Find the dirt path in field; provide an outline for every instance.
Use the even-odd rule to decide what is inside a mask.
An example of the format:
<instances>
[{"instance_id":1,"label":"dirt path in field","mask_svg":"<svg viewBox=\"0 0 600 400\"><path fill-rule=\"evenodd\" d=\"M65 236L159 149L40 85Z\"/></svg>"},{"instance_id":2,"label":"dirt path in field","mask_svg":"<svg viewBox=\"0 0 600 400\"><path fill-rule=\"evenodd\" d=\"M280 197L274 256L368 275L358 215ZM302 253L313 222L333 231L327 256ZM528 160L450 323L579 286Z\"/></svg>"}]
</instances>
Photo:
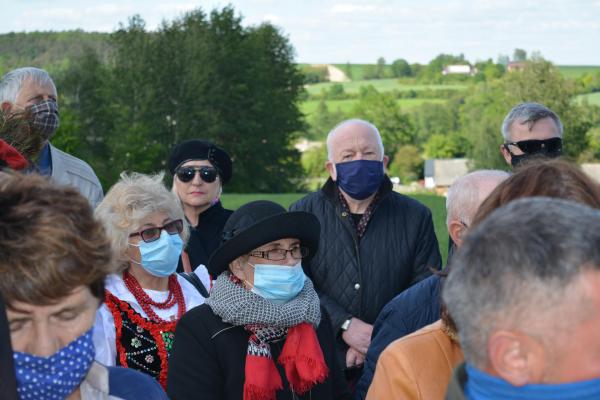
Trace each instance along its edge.
<instances>
[{"instance_id":1,"label":"dirt path in field","mask_svg":"<svg viewBox=\"0 0 600 400\"><path fill-rule=\"evenodd\" d=\"M332 82L349 82L350 80L342 70L334 66L329 64L328 66L327 64L328 74L329 80Z\"/></svg>"}]
</instances>

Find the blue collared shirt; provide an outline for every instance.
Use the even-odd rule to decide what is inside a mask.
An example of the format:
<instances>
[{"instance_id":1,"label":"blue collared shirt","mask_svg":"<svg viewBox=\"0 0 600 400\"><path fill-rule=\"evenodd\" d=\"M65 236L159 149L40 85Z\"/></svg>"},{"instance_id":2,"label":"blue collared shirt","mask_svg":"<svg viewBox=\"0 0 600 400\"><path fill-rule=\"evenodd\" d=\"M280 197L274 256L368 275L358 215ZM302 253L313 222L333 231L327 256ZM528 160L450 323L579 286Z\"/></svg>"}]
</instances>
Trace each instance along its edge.
<instances>
[{"instance_id":1,"label":"blue collared shirt","mask_svg":"<svg viewBox=\"0 0 600 400\"><path fill-rule=\"evenodd\" d=\"M41 175L50 176L52 173L52 161L49 143L47 142L43 149L42 149L38 159L37 165L38 171Z\"/></svg>"}]
</instances>

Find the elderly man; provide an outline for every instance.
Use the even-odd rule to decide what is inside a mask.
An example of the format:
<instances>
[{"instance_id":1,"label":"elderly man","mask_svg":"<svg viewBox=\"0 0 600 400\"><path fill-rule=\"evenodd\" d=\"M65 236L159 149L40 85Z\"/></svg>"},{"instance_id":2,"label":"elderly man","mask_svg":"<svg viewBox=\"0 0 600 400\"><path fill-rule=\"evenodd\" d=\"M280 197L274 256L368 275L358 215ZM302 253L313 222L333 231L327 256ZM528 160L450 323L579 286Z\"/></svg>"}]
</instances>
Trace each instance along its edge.
<instances>
[{"instance_id":1,"label":"elderly man","mask_svg":"<svg viewBox=\"0 0 600 400\"><path fill-rule=\"evenodd\" d=\"M6 116L24 113L31 118L32 134L42 136L35 141L41 143L41 150L37 156L37 169L41 174L50 176L53 181L59 184L74 186L83 194L94 208L102 200L103 194L101 185L93 170L87 163L54 147L49 142L59 125L59 118L56 87L53 81L46 71L31 67L25 67L8 72L0 82L0 110Z\"/></svg>"},{"instance_id":2,"label":"elderly man","mask_svg":"<svg viewBox=\"0 0 600 400\"><path fill-rule=\"evenodd\" d=\"M397 296L385 306L374 325L372 341L367 354L363 374L356 387L355 399L364 399L373 379L377 362L381 353L391 343L397 339L409 334L437 321L440 317L440 297L441 277L437 275L432 275ZM465 233L480 205L497 186L509 176L507 172L496 170L480 170L468 174L456 180L449 189L446 201L447 216L446 221L449 234L457 247L461 245ZM404 398L399 391L389 390L393 383L381 382L377 388L372 388L368 395L372 398ZM442 377L438 376L435 380L440 381ZM380 381L385 381L385 377L381 377ZM380 393L384 389L386 393Z\"/></svg>"},{"instance_id":3,"label":"elderly man","mask_svg":"<svg viewBox=\"0 0 600 400\"><path fill-rule=\"evenodd\" d=\"M563 126L558 116L552 111L543 105L536 103L521 103L514 107L505 118L502 125L502 134L505 142L500 146L500 150L507 163L515 167L524 161L533 157L543 156L548 157L559 157L562 153L562 144Z\"/></svg>"},{"instance_id":4,"label":"elderly man","mask_svg":"<svg viewBox=\"0 0 600 400\"><path fill-rule=\"evenodd\" d=\"M330 178L320 191L307 196L291 206L291 210L313 212L319 219L322 231L318 253L303 267L314 282L322 303L330 315L335 329L339 336L340 356L345 356L346 367L356 367L362 364L371 339L372 325L383 306L395 296L413 284L432 274L430 268L439 269L441 262L430 211L418 202L392 191L392 185L384 170L389 158L385 156L380 134L375 126L363 120L349 120L341 123L330 132L327 139L328 159L326 166Z\"/></svg>"},{"instance_id":5,"label":"elderly man","mask_svg":"<svg viewBox=\"0 0 600 400\"><path fill-rule=\"evenodd\" d=\"M456 370L445 397L450 400L461 399L545 399L600 399L600 311L600 212L569 201L545 198L529 198L514 201L494 212L470 232L453 262L453 268L445 284L443 298L457 326L466 362Z\"/></svg>"}]
</instances>

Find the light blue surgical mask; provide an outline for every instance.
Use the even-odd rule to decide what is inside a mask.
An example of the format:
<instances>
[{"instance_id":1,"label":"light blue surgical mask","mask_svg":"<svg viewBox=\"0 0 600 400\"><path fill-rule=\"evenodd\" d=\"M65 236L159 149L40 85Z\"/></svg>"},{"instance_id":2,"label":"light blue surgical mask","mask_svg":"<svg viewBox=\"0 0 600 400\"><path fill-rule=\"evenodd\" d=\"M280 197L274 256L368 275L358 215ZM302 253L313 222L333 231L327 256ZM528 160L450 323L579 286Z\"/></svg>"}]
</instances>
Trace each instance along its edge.
<instances>
[{"instance_id":1,"label":"light blue surgical mask","mask_svg":"<svg viewBox=\"0 0 600 400\"><path fill-rule=\"evenodd\" d=\"M159 239L148 243L141 240L137 245L129 243L130 245L139 248L141 256L141 262L131 261L143 267L146 271L155 276L160 277L165 277L169 276L175 272L177 267L179 258L183 248L183 242L178 234L172 235L163 230Z\"/></svg>"},{"instance_id":2,"label":"light blue surgical mask","mask_svg":"<svg viewBox=\"0 0 600 400\"><path fill-rule=\"evenodd\" d=\"M283 304L291 300L297 296L299 292L303 289L306 277L304 273L300 261L296 265L292 266L265 264L250 264L254 269L254 283L251 291L264 298L279 304Z\"/></svg>"}]
</instances>

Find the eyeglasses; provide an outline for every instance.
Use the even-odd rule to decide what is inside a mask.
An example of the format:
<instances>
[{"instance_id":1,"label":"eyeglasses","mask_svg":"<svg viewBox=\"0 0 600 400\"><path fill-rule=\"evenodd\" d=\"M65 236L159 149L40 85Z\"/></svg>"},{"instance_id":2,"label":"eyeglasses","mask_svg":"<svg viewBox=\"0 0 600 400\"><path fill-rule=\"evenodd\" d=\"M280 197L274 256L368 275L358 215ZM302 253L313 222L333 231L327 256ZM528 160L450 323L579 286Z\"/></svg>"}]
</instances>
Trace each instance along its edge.
<instances>
[{"instance_id":1,"label":"eyeglasses","mask_svg":"<svg viewBox=\"0 0 600 400\"><path fill-rule=\"evenodd\" d=\"M562 153L562 139L558 137L542 140L526 140L515 142L508 142L504 144L505 149L510 152L508 146L513 145L517 147L522 151L527 154L546 153Z\"/></svg>"},{"instance_id":2,"label":"eyeglasses","mask_svg":"<svg viewBox=\"0 0 600 400\"><path fill-rule=\"evenodd\" d=\"M218 175L218 171L214 167L206 166L199 167L181 167L176 170L176 174L179 180L185 183L189 182L193 180L197 172L199 173L202 180L207 183L211 183L215 181Z\"/></svg>"},{"instance_id":3,"label":"eyeglasses","mask_svg":"<svg viewBox=\"0 0 600 400\"><path fill-rule=\"evenodd\" d=\"M274 261L280 261L286 259L288 251L291 255L293 259L301 259L307 257L309 253L309 249L304 246L299 246L288 249L275 249L264 251L255 251L248 253L254 257L262 258Z\"/></svg>"},{"instance_id":4,"label":"eyeglasses","mask_svg":"<svg viewBox=\"0 0 600 400\"><path fill-rule=\"evenodd\" d=\"M153 227L149 228L130 234L129 237L140 236L143 241L147 243L155 241L159 239L161 235L161 231L164 229L167 233L171 235L180 234L183 229L183 220L179 219L170 222L161 227Z\"/></svg>"}]
</instances>

